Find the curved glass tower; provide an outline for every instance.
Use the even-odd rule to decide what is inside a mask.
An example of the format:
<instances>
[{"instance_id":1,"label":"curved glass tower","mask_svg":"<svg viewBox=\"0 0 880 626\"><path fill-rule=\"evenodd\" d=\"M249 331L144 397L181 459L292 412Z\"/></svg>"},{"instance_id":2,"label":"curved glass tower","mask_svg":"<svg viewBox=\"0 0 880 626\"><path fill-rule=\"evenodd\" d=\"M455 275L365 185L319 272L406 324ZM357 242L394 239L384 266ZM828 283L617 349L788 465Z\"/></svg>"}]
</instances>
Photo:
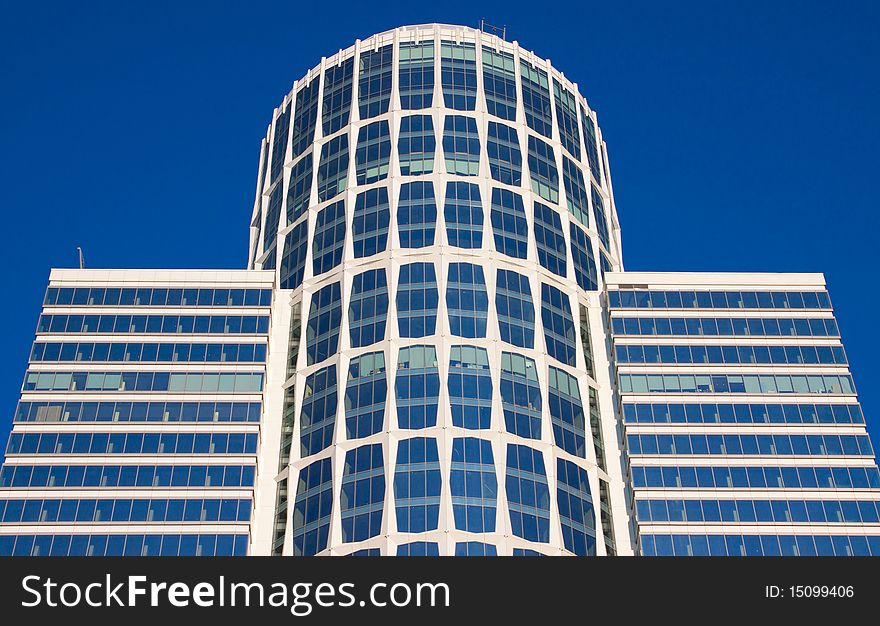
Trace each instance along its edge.
<instances>
[{"instance_id":1,"label":"curved glass tower","mask_svg":"<svg viewBox=\"0 0 880 626\"><path fill-rule=\"evenodd\" d=\"M605 271L621 271L619 232L604 145L594 114L576 86L546 60L512 42L466 27L422 24L379 33L323 60L298 81L276 111L263 144L250 244L250 269L272 269L291 310L287 377L282 398L267 399L267 415L284 415L273 552L294 555L333 554L614 554L615 538L609 494L615 490L625 507L598 293ZM613 419L603 430L602 414Z\"/></svg>"}]
</instances>

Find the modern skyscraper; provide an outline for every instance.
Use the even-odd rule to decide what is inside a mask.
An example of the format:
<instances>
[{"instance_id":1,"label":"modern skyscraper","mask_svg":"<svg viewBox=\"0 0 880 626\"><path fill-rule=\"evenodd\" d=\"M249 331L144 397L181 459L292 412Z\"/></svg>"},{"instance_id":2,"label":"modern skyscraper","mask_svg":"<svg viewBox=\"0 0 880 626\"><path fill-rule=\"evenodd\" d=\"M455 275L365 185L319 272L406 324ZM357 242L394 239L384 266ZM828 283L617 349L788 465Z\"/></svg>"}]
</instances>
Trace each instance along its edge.
<instances>
[{"instance_id":1,"label":"modern skyscraper","mask_svg":"<svg viewBox=\"0 0 880 626\"><path fill-rule=\"evenodd\" d=\"M547 61L494 35L459 26L421 25L379 33L323 61L299 80L274 114L262 147L251 229L248 271L53 270L0 479L0 554L557 555L669 554L880 553L879 477L821 276L623 273L619 230L604 142L593 112L574 84Z\"/></svg>"}]
</instances>

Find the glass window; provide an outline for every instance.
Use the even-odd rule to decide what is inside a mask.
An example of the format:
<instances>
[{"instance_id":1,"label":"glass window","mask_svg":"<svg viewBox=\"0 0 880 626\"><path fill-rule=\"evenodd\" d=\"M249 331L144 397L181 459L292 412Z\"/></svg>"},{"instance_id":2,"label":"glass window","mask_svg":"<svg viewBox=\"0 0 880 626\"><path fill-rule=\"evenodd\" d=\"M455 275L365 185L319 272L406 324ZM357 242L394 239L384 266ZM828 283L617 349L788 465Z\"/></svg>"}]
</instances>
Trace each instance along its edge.
<instances>
[{"instance_id":1,"label":"glass window","mask_svg":"<svg viewBox=\"0 0 880 626\"><path fill-rule=\"evenodd\" d=\"M398 445L394 481L394 490L397 525L397 532L424 532L437 529L439 525L439 513L442 483L437 442L434 438L417 437L401 440Z\"/></svg>"},{"instance_id":2,"label":"glass window","mask_svg":"<svg viewBox=\"0 0 880 626\"><path fill-rule=\"evenodd\" d=\"M438 366L435 348L431 346L412 346L399 350L395 387L397 409L398 427L402 429L420 429L436 426L440 383Z\"/></svg>"},{"instance_id":3,"label":"glass window","mask_svg":"<svg viewBox=\"0 0 880 626\"><path fill-rule=\"evenodd\" d=\"M507 461L505 485L513 535L532 541L545 543L549 542L550 510L550 495L542 453L524 445L507 444Z\"/></svg>"},{"instance_id":4,"label":"glass window","mask_svg":"<svg viewBox=\"0 0 880 626\"><path fill-rule=\"evenodd\" d=\"M399 47L399 90L402 109L409 110L428 108L432 106L434 83L434 41L424 41L419 43L409 42L400 42Z\"/></svg>"},{"instance_id":5,"label":"glass window","mask_svg":"<svg viewBox=\"0 0 880 626\"><path fill-rule=\"evenodd\" d=\"M515 69L515 63L513 54L505 52L496 52L484 46L482 50L483 72L483 81L488 113L505 120L516 120L517 96Z\"/></svg>"},{"instance_id":6,"label":"glass window","mask_svg":"<svg viewBox=\"0 0 880 626\"><path fill-rule=\"evenodd\" d=\"M338 402L337 389L336 364L315 371L307 377L301 410L300 423L301 447L301 455L305 457L320 452L332 444Z\"/></svg>"},{"instance_id":7,"label":"glass window","mask_svg":"<svg viewBox=\"0 0 880 626\"><path fill-rule=\"evenodd\" d=\"M542 403L535 360L517 353L502 352L500 387L506 431L528 439L541 439L541 429Z\"/></svg>"},{"instance_id":8,"label":"glass window","mask_svg":"<svg viewBox=\"0 0 880 626\"><path fill-rule=\"evenodd\" d=\"M398 545L396 555L399 556L439 556L439 544L436 542L412 542Z\"/></svg>"},{"instance_id":9,"label":"glass window","mask_svg":"<svg viewBox=\"0 0 880 626\"><path fill-rule=\"evenodd\" d=\"M266 213L266 218L264 230L263 249L264 253L275 248L276 243L276 239L280 224L283 193L283 186L280 182L270 191L269 204ZM263 269L274 269L274 262L275 254L263 261Z\"/></svg>"},{"instance_id":10,"label":"glass window","mask_svg":"<svg viewBox=\"0 0 880 626\"><path fill-rule=\"evenodd\" d=\"M564 148L577 160L581 160L581 147L577 116L577 104L574 94L565 89L558 80L554 79L554 95L556 107L557 121L561 142Z\"/></svg>"},{"instance_id":11,"label":"glass window","mask_svg":"<svg viewBox=\"0 0 880 626\"><path fill-rule=\"evenodd\" d=\"M504 184L516 186L522 185L522 155L516 129L506 125L490 121L488 127L487 153L489 161L490 174L493 179Z\"/></svg>"},{"instance_id":12,"label":"glass window","mask_svg":"<svg viewBox=\"0 0 880 626\"><path fill-rule=\"evenodd\" d=\"M580 288L589 291L594 291L598 289L598 285L597 270L591 242L589 236L572 222L570 226L571 249L576 279Z\"/></svg>"},{"instance_id":13,"label":"glass window","mask_svg":"<svg viewBox=\"0 0 880 626\"><path fill-rule=\"evenodd\" d=\"M477 89L476 58L475 44L466 42L459 44L448 41L441 41L441 81L445 106L451 109L473 111L475 108Z\"/></svg>"},{"instance_id":14,"label":"glass window","mask_svg":"<svg viewBox=\"0 0 880 626\"><path fill-rule=\"evenodd\" d=\"M381 432L384 426L384 420L387 390L385 360L383 352L372 352L353 358L350 362L345 397L346 435L348 439L362 438Z\"/></svg>"},{"instance_id":15,"label":"glass window","mask_svg":"<svg viewBox=\"0 0 880 626\"><path fill-rule=\"evenodd\" d=\"M340 496L340 507L342 522L342 538L344 543L361 541L378 535L381 531L385 485L383 454L381 444L373 444L359 447L346 453Z\"/></svg>"},{"instance_id":16,"label":"glass window","mask_svg":"<svg viewBox=\"0 0 880 626\"><path fill-rule=\"evenodd\" d=\"M495 247L497 251L513 258L523 259L527 258L528 240L528 227L521 195L502 188L493 188L491 199L491 220L494 236Z\"/></svg>"},{"instance_id":17,"label":"glass window","mask_svg":"<svg viewBox=\"0 0 880 626\"><path fill-rule=\"evenodd\" d=\"M325 83L322 108L322 129L325 136L335 133L349 123L351 106L354 58L350 57L339 64L325 68Z\"/></svg>"},{"instance_id":18,"label":"glass window","mask_svg":"<svg viewBox=\"0 0 880 626\"><path fill-rule=\"evenodd\" d=\"M528 158L531 186L532 191L548 201L555 204L559 202L558 172L556 166L554 152L552 146L530 135L528 141Z\"/></svg>"},{"instance_id":19,"label":"glass window","mask_svg":"<svg viewBox=\"0 0 880 626\"><path fill-rule=\"evenodd\" d=\"M521 59L520 64L523 102L527 124L533 130L547 137L552 137L552 118L548 79L545 71L533 67Z\"/></svg>"},{"instance_id":20,"label":"glass window","mask_svg":"<svg viewBox=\"0 0 880 626\"><path fill-rule=\"evenodd\" d=\"M294 556L311 556L327 548L333 501L331 458L325 458L304 467L299 473L292 517Z\"/></svg>"},{"instance_id":21,"label":"glass window","mask_svg":"<svg viewBox=\"0 0 880 626\"><path fill-rule=\"evenodd\" d=\"M341 263L344 249L346 226L346 216L344 200L340 200L320 210L317 217L312 247L313 261L313 274L317 276L332 269Z\"/></svg>"},{"instance_id":22,"label":"glass window","mask_svg":"<svg viewBox=\"0 0 880 626\"><path fill-rule=\"evenodd\" d=\"M312 80L308 85L297 92L292 132L292 158L296 158L311 146L314 140L318 103L318 96L320 84L320 75Z\"/></svg>"},{"instance_id":23,"label":"glass window","mask_svg":"<svg viewBox=\"0 0 880 626\"><path fill-rule=\"evenodd\" d=\"M494 532L496 526L497 484L491 443L485 439L469 438L453 438L450 484L455 529L479 533Z\"/></svg>"},{"instance_id":24,"label":"glass window","mask_svg":"<svg viewBox=\"0 0 880 626\"><path fill-rule=\"evenodd\" d=\"M322 288L313 295L307 329L307 356L309 365L322 362L338 352L339 330L341 323L342 306L341 299L341 282L336 282Z\"/></svg>"},{"instance_id":25,"label":"glass window","mask_svg":"<svg viewBox=\"0 0 880 626\"><path fill-rule=\"evenodd\" d=\"M541 266L562 277L567 276L567 263L566 246L559 214L546 205L534 202L534 231L537 247L539 261Z\"/></svg>"},{"instance_id":26,"label":"glass window","mask_svg":"<svg viewBox=\"0 0 880 626\"><path fill-rule=\"evenodd\" d=\"M449 263L446 299L451 333L456 336L471 338L486 337L488 310L488 296L482 266L469 263Z\"/></svg>"},{"instance_id":27,"label":"glass window","mask_svg":"<svg viewBox=\"0 0 880 626\"><path fill-rule=\"evenodd\" d=\"M564 450L573 455L585 458L585 416L578 385L577 379L560 369L551 366L549 370L549 404L555 444Z\"/></svg>"},{"instance_id":28,"label":"glass window","mask_svg":"<svg viewBox=\"0 0 880 626\"><path fill-rule=\"evenodd\" d=\"M454 555L458 557L480 557L497 556L497 549L495 545L488 544L480 542L470 541L472 542L457 542L455 545L455 551Z\"/></svg>"},{"instance_id":29,"label":"glass window","mask_svg":"<svg viewBox=\"0 0 880 626\"><path fill-rule=\"evenodd\" d=\"M386 251L390 218L388 191L386 187L377 187L357 194L352 226L353 236L354 258L362 258L371 256Z\"/></svg>"},{"instance_id":30,"label":"glass window","mask_svg":"<svg viewBox=\"0 0 880 626\"><path fill-rule=\"evenodd\" d=\"M361 119L372 118L387 112L389 108L390 96L392 89L393 57L393 46L389 44L374 51L369 50L361 52L359 67L359 88L358 92L359 104L359 114Z\"/></svg>"},{"instance_id":31,"label":"glass window","mask_svg":"<svg viewBox=\"0 0 880 626\"><path fill-rule=\"evenodd\" d=\"M289 105L277 118L275 124L274 138L272 144L272 152L270 186L275 184L279 179L282 173L287 150L290 122L291 108Z\"/></svg>"},{"instance_id":32,"label":"glass window","mask_svg":"<svg viewBox=\"0 0 880 626\"><path fill-rule=\"evenodd\" d=\"M414 115L401 118L400 133L398 139L398 153L401 172L402 176L414 176L432 173L434 165L436 146L432 117L428 115Z\"/></svg>"},{"instance_id":33,"label":"glass window","mask_svg":"<svg viewBox=\"0 0 880 626\"><path fill-rule=\"evenodd\" d=\"M568 296L558 289L547 284L542 284L542 322L544 329L546 347L548 355L565 364L574 367L576 366L576 334Z\"/></svg>"},{"instance_id":34,"label":"glass window","mask_svg":"<svg viewBox=\"0 0 880 626\"><path fill-rule=\"evenodd\" d=\"M387 120L380 120L359 128L358 141L355 157L357 182L358 185L366 185L387 178L391 151L391 146L389 126Z\"/></svg>"},{"instance_id":35,"label":"glass window","mask_svg":"<svg viewBox=\"0 0 880 626\"><path fill-rule=\"evenodd\" d=\"M498 316L500 334L502 341L521 347L530 349L534 347L534 331L535 313L528 278L513 271L498 269L496 280L496 308Z\"/></svg>"},{"instance_id":36,"label":"glass window","mask_svg":"<svg viewBox=\"0 0 880 626\"><path fill-rule=\"evenodd\" d=\"M569 461L557 458L557 498L564 545L567 550L579 556L596 556L596 530L595 515L587 473L585 469Z\"/></svg>"},{"instance_id":37,"label":"glass window","mask_svg":"<svg viewBox=\"0 0 880 626\"><path fill-rule=\"evenodd\" d=\"M598 145L595 126L592 119L587 113L584 107L580 107L582 125L584 130L586 150L590 170L594 179L601 184L602 182L601 171L597 143Z\"/></svg>"},{"instance_id":38,"label":"glass window","mask_svg":"<svg viewBox=\"0 0 880 626\"><path fill-rule=\"evenodd\" d=\"M351 347L356 348L371 345L384 339L389 301L385 268L380 268L366 271L354 276L349 307L349 323Z\"/></svg>"},{"instance_id":39,"label":"glass window","mask_svg":"<svg viewBox=\"0 0 880 626\"><path fill-rule=\"evenodd\" d=\"M397 212L398 230L401 248L420 248L434 245L437 217L437 211L433 185L429 180L401 184Z\"/></svg>"},{"instance_id":40,"label":"glass window","mask_svg":"<svg viewBox=\"0 0 880 626\"><path fill-rule=\"evenodd\" d=\"M453 426L471 429L488 429L491 423L492 383L488 360L487 349L470 346L452 346L450 350L450 362L448 380L448 386Z\"/></svg>"},{"instance_id":41,"label":"glass window","mask_svg":"<svg viewBox=\"0 0 880 626\"><path fill-rule=\"evenodd\" d=\"M412 263L401 266L396 300L399 335L404 338L415 338L433 335L436 331L437 306L439 298L434 267L432 263Z\"/></svg>"},{"instance_id":42,"label":"glass window","mask_svg":"<svg viewBox=\"0 0 880 626\"><path fill-rule=\"evenodd\" d=\"M589 199L584 182L583 174L578 164L563 154L563 180L566 193L567 205L570 213L585 226L589 228Z\"/></svg>"},{"instance_id":43,"label":"glass window","mask_svg":"<svg viewBox=\"0 0 880 626\"><path fill-rule=\"evenodd\" d=\"M313 159L311 152L297 162L292 168L289 182L286 205L287 221L290 225L304 214L309 205L311 194Z\"/></svg>"},{"instance_id":44,"label":"glass window","mask_svg":"<svg viewBox=\"0 0 880 626\"><path fill-rule=\"evenodd\" d=\"M479 175L480 153L480 141L475 118L459 115L450 115L445 118L444 124L443 145L446 173L467 176L475 176Z\"/></svg>"},{"instance_id":45,"label":"glass window","mask_svg":"<svg viewBox=\"0 0 880 626\"><path fill-rule=\"evenodd\" d=\"M459 181L451 181L447 183L444 210L447 238L449 245L462 248L477 249L482 247L483 213L478 185Z\"/></svg>"},{"instance_id":46,"label":"glass window","mask_svg":"<svg viewBox=\"0 0 880 626\"><path fill-rule=\"evenodd\" d=\"M280 275L280 289L296 289L302 282L304 274L308 243L307 237L308 231L308 221L303 221L293 228L285 237L284 252L281 262Z\"/></svg>"},{"instance_id":47,"label":"glass window","mask_svg":"<svg viewBox=\"0 0 880 626\"><path fill-rule=\"evenodd\" d=\"M318 202L323 202L331 199L344 191L347 186L347 180L349 160L348 147L348 134L342 134L326 142L322 147L321 158L317 175L317 184Z\"/></svg>"},{"instance_id":48,"label":"glass window","mask_svg":"<svg viewBox=\"0 0 880 626\"><path fill-rule=\"evenodd\" d=\"M596 187L592 185L592 200L597 231L600 239L606 250L611 250L607 219L602 198Z\"/></svg>"}]
</instances>

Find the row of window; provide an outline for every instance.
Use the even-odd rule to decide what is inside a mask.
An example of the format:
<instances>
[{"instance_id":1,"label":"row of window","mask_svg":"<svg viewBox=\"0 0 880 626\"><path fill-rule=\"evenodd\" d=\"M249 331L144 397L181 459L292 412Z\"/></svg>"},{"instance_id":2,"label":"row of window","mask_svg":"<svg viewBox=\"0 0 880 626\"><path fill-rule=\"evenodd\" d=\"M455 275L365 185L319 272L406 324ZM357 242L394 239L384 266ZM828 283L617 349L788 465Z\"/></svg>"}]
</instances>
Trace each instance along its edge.
<instances>
[{"instance_id":1,"label":"row of window","mask_svg":"<svg viewBox=\"0 0 880 626\"><path fill-rule=\"evenodd\" d=\"M840 334L835 318L718 318L614 317L612 321L612 332L616 335L679 336L740 336L769 337L789 336L794 337L836 337Z\"/></svg>"},{"instance_id":2,"label":"row of window","mask_svg":"<svg viewBox=\"0 0 880 626\"><path fill-rule=\"evenodd\" d=\"M92 342L34 342L30 358L30 362L177 362L214 363L223 362L246 363L264 363L267 355L267 344L207 343L144 343L140 342L120 343Z\"/></svg>"},{"instance_id":3,"label":"row of window","mask_svg":"<svg viewBox=\"0 0 880 626\"><path fill-rule=\"evenodd\" d=\"M0 488L107 488L126 487L161 488L170 487L227 488L254 487L255 466L251 465L15 465L7 464L0 467Z\"/></svg>"},{"instance_id":4,"label":"row of window","mask_svg":"<svg viewBox=\"0 0 880 626\"><path fill-rule=\"evenodd\" d=\"M160 423L197 422L202 423L259 422L262 411L262 402L78 402L29 402L23 401L18 404L14 418L14 422L151 422Z\"/></svg>"},{"instance_id":5,"label":"row of window","mask_svg":"<svg viewBox=\"0 0 880 626\"><path fill-rule=\"evenodd\" d=\"M423 532L437 529L439 525L439 507L442 484L437 444L434 438L415 438L399 442L394 480L395 510L399 532ZM455 528L470 532L495 532L498 486L490 441L473 438L454 438L452 448L452 463L449 478ZM363 446L347 452L341 487L340 506L343 542L362 541L380 534L385 492L385 480L381 444ZM549 542L550 495L542 453L526 446L508 444L505 486L513 534L528 541ZM293 514L294 553L298 555L312 555L326 549L333 504L331 459L321 459L303 468L299 476ZM595 554L595 517L586 470L570 462L557 459L557 502L566 549L577 554Z\"/></svg>"},{"instance_id":6,"label":"row of window","mask_svg":"<svg viewBox=\"0 0 880 626\"><path fill-rule=\"evenodd\" d=\"M119 314L93 315L71 314L41 314L36 333L72 333L117 334L127 333L140 334L253 334L265 335L269 328L269 317L252 315L127 315Z\"/></svg>"},{"instance_id":7,"label":"row of window","mask_svg":"<svg viewBox=\"0 0 880 626\"><path fill-rule=\"evenodd\" d=\"M847 375L714 375L666 374L660 375L620 374L620 389L622 393L739 393L762 394L820 394L851 395L856 393L851 376Z\"/></svg>"},{"instance_id":8,"label":"row of window","mask_svg":"<svg viewBox=\"0 0 880 626\"><path fill-rule=\"evenodd\" d=\"M679 434L675 435L651 434L627 434L627 446L631 455L665 455L790 456L873 456L873 451L869 437L865 435L844 435L828 434L824 435L776 434L772 435L732 434Z\"/></svg>"},{"instance_id":9,"label":"row of window","mask_svg":"<svg viewBox=\"0 0 880 626\"><path fill-rule=\"evenodd\" d=\"M469 263L450 263L446 293L446 302L451 335L468 338L486 338L489 298L482 266ZM419 338L435 334L439 296L433 263L414 263L402 266L396 301L400 337ZM354 278L349 308L349 332L352 347L364 347L385 339L389 299L384 268L368 271ZM524 276L511 271L498 269L495 300L501 340L521 347L534 349L535 311L528 279ZM342 311L341 282L336 282L322 288L313 296L306 329L306 351L309 364L320 363L338 352ZM557 288L541 283L541 316L547 352L552 358L571 366L576 366L577 338L569 297Z\"/></svg>"},{"instance_id":10,"label":"row of window","mask_svg":"<svg viewBox=\"0 0 880 626\"><path fill-rule=\"evenodd\" d=\"M441 41L439 58L443 107L458 111L475 111L478 93L477 56L481 55L483 63L483 90L488 113L503 120L515 121L518 102L515 58L511 53L482 48L478 51L474 43ZM431 109L434 100L435 42L429 40L416 43L404 42L399 46L398 91L402 110ZM292 140L292 156L295 160L314 141L317 124L318 94L321 78L317 76L296 94L295 105L283 110L276 123L271 182L275 181L286 151L291 109L293 107ZM361 52L358 62L358 112L361 121L387 113L391 104L393 76L393 46L388 45ZM581 160L581 134L578 124L580 119L590 169L596 180L602 180L595 127L584 106L578 104L576 95L553 78L553 94L560 136L567 152ZM352 94L354 63L353 57L327 69L324 74L324 94L321 106L321 126L324 137L333 134L351 122ZM521 59L520 67L523 104L528 128L548 138L552 138L552 115L550 87L547 72Z\"/></svg>"},{"instance_id":11,"label":"row of window","mask_svg":"<svg viewBox=\"0 0 880 626\"><path fill-rule=\"evenodd\" d=\"M740 523L880 523L879 503L873 501L855 500L705 500L693 499L681 500L637 499L635 503L636 517L639 522Z\"/></svg>"},{"instance_id":12,"label":"row of window","mask_svg":"<svg viewBox=\"0 0 880 626\"><path fill-rule=\"evenodd\" d=\"M826 291L660 291L634 290L610 290L608 294L610 308L632 308L679 309L683 308L710 309L831 309L830 297Z\"/></svg>"},{"instance_id":13,"label":"row of window","mask_svg":"<svg viewBox=\"0 0 880 626\"><path fill-rule=\"evenodd\" d=\"M732 488L755 489L775 488L782 489L880 489L880 472L876 466L869 467L757 466L631 466L631 475L635 488Z\"/></svg>"},{"instance_id":14,"label":"row of window","mask_svg":"<svg viewBox=\"0 0 880 626\"><path fill-rule=\"evenodd\" d=\"M139 288L115 287L49 287L44 298L43 306L153 306L157 307L194 306L221 306L240 307L267 306L271 305L272 289L200 288L157 288L143 287Z\"/></svg>"},{"instance_id":15,"label":"row of window","mask_svg":"<svg viewBox=\"0 0 880 626\"><path fill-rule=\"evenodd\" d=\"M880 556L880 535L857 536L837 535L741 535L697 534L693 535L643 534L640 538L640 547L642 555L647 556L872 556Z\"/></svg>"},{"instance_id":16,"label":"row of window","mask_svg":"<svg viewBox=\"0 0 880 626\"><path fill-rule=\"evenodd\" d=\"M27 391L101 392L105 391L124 392L152 391L190 393L260 393L263 387L263 373L214 373L180 372L46 372L27 371L22 390Z\"/></svg>"},{"instance_id":17,"label":"row of window","mask_svg":"<svg viewBox=\"0 0 880 626\"><path fill-rule=\"evenodd\" d=\"M732 345L617 345L615 349L617 364L675 364L774 365L848 365L843 346L778 345L770 346Z\"/></svg>"},{"instance_id":18,"label":"row of window","mask_svg":"<svg viewBox=\"0 0 880 626\"><path fill-rule=\"evenodd\" d=\"M698 404L654 403L641 403L639 404L623 404L624 421L628 423L703 423L780 424L864 424L865 420L859 404L725 404L703 403Z\"/></svg>"},{"instance_id":19,"label":"row of window","mask_svg":"<svg viewBox=\"0 0 880 626\"><path fill-rule=\"evenodd\" d=\"M79 535L62 534L56 535L0 535L0 556L246 556L249 538L247 534L207 534L101 534Z\"/></svg>"},{"instance_id":20,"label":"row of window","mask_svg":"<svg viewBox=\"0 0 880 626\"><path fill-rule=\"evenodd\" d=\"M256 452L258 437L256 433L154 433L117 432L105 433L79 432L54 433L12 432L7 445L7 455L60 454L252 454Z\"/></svg>"},{"instance_id":21,"label":"row of window","mask_svg":"<svg viewBox=\"0 0 880 626\"><path fill-rule=\"evenodd\" d=\"M440 385L435 349L430 346L414 346L402 349L394 387L397 409L397 425L403 429L423 429L437 425ZM452 346L448 379L448 392L453 426L477 430L490 428L493 387L486 349L469 346ZM367 353L350 362L344 400L346 438L351 439L371 436L385 429L386 398L388 390L384 353ZM500 388L504 422L508 432L530 439L540 439L542 426L542 399L535 360L505 351L502 355ZM307 378L300 418L301 455L306 456L319 453L333 442L338 406L336 364L311 373ZM549 413L555 444L576 457L586 458L586 417L577 380L574 376L551 366L548 372L549 394ZM598 419L598 405L594 390L590 389L591 419Z\"/></svg>"},{"instance_id":22,"label":"row of window","mask_svg":"<svg viewBox=\"0 0 880 626\"><path fill-rule=\"evenodd\" d=\"M149 499L50 499L0 500L0 523L169 523L249 522L251 517L252 499L167 499L153 498Z\"/></svg>"}]
</instances>

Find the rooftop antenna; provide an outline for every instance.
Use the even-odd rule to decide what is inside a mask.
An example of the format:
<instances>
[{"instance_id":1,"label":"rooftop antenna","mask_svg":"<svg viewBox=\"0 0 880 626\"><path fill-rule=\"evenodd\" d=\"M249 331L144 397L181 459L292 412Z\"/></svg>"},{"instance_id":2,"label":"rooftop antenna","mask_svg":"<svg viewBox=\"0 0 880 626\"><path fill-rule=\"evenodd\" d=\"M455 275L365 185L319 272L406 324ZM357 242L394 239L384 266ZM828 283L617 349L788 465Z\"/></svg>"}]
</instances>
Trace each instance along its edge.
<instances>
[{"instance_id":1,"label":"rooftop antenna","mask_svg":"<svg viewBox=\"0 0 880 626\"><path fill-rule=\"evenodd\" d=\"M506 41L506 25L500 26L495 26L490 24L486 22L485 18L481 18L481 22L480 27L481 31L498 36L502 39Z\"/></svg>"},{"instance_id":2,"label":"rooftop antenna","mask_svg":"<svg viewBox=\"0 0 880 626\"><path fill-rule=\"evenodd\" d=\"M81 247L77 246L76 250L77 250L78 255L79 269L83 269L85 268L85 264L84 255Z\"/></svg>"}]
</instances>

